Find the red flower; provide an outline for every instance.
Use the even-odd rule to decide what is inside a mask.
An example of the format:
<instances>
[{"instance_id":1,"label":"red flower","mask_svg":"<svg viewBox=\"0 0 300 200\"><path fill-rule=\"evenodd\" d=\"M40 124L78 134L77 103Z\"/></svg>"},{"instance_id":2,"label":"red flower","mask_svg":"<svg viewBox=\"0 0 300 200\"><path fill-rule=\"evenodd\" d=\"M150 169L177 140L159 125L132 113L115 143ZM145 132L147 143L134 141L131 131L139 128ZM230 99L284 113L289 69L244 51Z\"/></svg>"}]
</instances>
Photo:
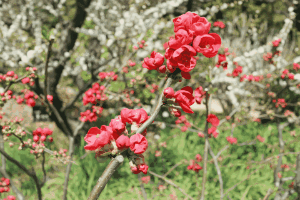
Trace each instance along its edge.
<instances>
[{"instance_id":1,"label":"red flower","mask_svg":"<svg viewBox=\"0 0 300 200\"><path fill-rule=\"evenodd\" d=\"M115 133L120 134L125 131L126 128L125 125L121 120L121 118L116 118L118 119L112 119L109 125Z\"/></svg>"},{"instance_id":2,"label":"red flower","mask_svg":"<svg viewBox=\"0 0 300 200\"><path fill-rule=\"evenodd\" d=\"M160 67L163 63L164 62L164 58L161 54L154 51L151 53L151 57L149 59L148 57L144 59L144 64L143 62L142 67L146 68L150 70L155 70Z\"/></svg>"},{"instance_id":3,"label":"red flower","mask_svg":"<svg viewBox=\"0 0 300 200\"><path fill-rule=\"evenodd\" d=\"M214 126L218 126L219 124L219 120L216 115L213 114L209 114L207 120L207 122L212 124Z\"/></svg>"},{"instance_id":4,"label":"red flower","mask_svg":"<svg viewBox=\"0 0 300 200\"><path fill-rule=\"evenodd\" d=\"M130 141L129 137L125 136L126 135L121 135L116 141L116 146L119 148L117 149L123 150L121 149L126 149L130 147Z\"/></svg>"},{"instance_id":5,"label":"red flower","mask_svg":"<svg viewBox=\"0 0 300 200\"><path fill-rule=\"evenodd\" d=\"M84 138L84 140L89 144L85 146L84 145L84 149L89 150L96 150L96 149L104 147L106 144L110 143L110 140L112 136L112 132L113 134L111 127L103 125L102 124L101 129L94 127L90 128L87 134Z\"/></svg>"},{"instance_id":6,"label":"red flower","mask_svg":"<svg viewBox=\"0 0 300 200\"><path fill-rule=\"evenodd\" d=\"M257 138L260 142L264 142L265 140L262 136L258 135Z\"/></svg>"},{"instance_id":7,"label":"red flower","mask_svg":"<svg viewBox=\"0 0 300 200\"><path fill-rule=\"evenodd\" d=\"M147 184L150 180L150 176L144 176L146 177L142 177L141 179L144 184Z\"/></svg>"},{"instance_id":8,"label":"red flower","mask_svg":"<svg viewBox=\"0 0 300 200\"><path fill-rule=\"evenodd\" d=\"M138 123L136 124L144 123L148 118L147 112L143 109L142 108L140 109L132 110L127 108L123 108L121 112L121 118L123 123L127 123L132 124L134 122Z\"/></svg>"},{"instance_id":9,"label":"red flower","mask_svg":"<svg viewBox=\"0 0 300 200\"><path fill-rule=\"evenodd\" d=\"M22 83L25 84L30 82L30 78L26 77L27 78L22 79Z\"/></svg>"},{"instance_id":10,"label":"red flower","mask_svg":"<svg viewBox=\"0 0 300 200\"><path fill-rule=\"evenodd\" d=\"M26 104L31 107L34 107L36 103L34 99L30 98L28 100L27 98Z\"/></svg>"},{"instance_id":11,"label":"red flower","mask_svg":"<svg viewBox=\"0 0 300 200\"><path fill-rule=\"evenodd\" d=\"M195 89L195 100L197 104L201 104L203 98L205 98L206 93L203 89L202 86L199 86L199 87Z\"/></svg>"},{"instance_id":12,"label":"red flower","mask_svg":"<svg viewBox=\"0 0 300 200\"><path fill-rule=\"evenodd\" d=\"M211 25L212 24L208 22L206 18L202 17L201 17L195 13L188 12L184 14L174 19L173 18L174 28L174 32L176 32L180 30L181 29L183 29L189 32L193 32L194 35L199 35L206 34L209 32Z\"/></svg>"},{"instance_id":13,"label":"red flower","mask_svg":"<svg viewBox=\"0 0 300 200\"><path fill-rule=\"evenodd\" d=\"M221 29L225 28L225 24L224 23L220 21L215 21L217 22L214 22L213 26L216 27L220 27Z\"/></svg>"},{"instance_id":14,"label":"red flower","mask_svg":"<svg viewBox=\"0 0 300 200\"><path fill-rule=\"evenodd\" d=\"M189 72L187 72L181 71L181 75L183 78L188 80L191 79L191 76Z\"/></svg>"},{"instance_id":15,"label":"red flower","mask_svg":"<svg viewBox=\"0 0 300 200\"><path fill-rule=\"evenodd\" d=\"M145 174L147 174L147 173L149 166L146 164L140 164L139 166L138 164L138 169Z\"/></svg>"},{"instance_id":16,"label":"red flower","mask_svg":"<svg viewBox=\"0 0 300 200\"><path fill-rule=\"evenodd\" d=\"M232 144L236 144L237 142L237 138L236 138L229 136L225 138L227 139L227 141Z\"/></svg>"},{"instance_id":17,"label":"red flower","mask_svg":"<svg viewBox=\"0 0 300 200\"><path fill-rule=\"evenodd\" d=\"M146 138L142 135L138 133L130 137L130 149L136 154L141 154L145 152L148 146L148 142Z\"/></svg>"},{"instance_id":18,"label":"red flower","mask_svg":"<svg viewBox=\"0 0 300 200\"><path fill-rule=\"evenodd\" d=\"M195 98L193 96L193 89L191 87L187 86L183 88L175 93L174 96L176 100L176 102L180 105L184 112L189 113L195 113L191 110L190 106L194 104L195 100Z\"/></svg>"},{"instance_id":19,"label":"red flower","mask_svg":"<svg viewBox=\"0 0 300 200\"><path fill-rule=\"evenodd\" d=\"M195 158L197 162L201 162L202 160L202 158L200 154L197 154L195 157Z\"/></svg>"},{"instance_id":20,"label":"red flower","mask_svg":"<svg viewBox=\"0 0 300 200\"><path fill-rule=\"evenodd\" d=\"M173 53L171 60L170 58L171 65L176 64L173 66L178 66L179 69L185 72L189 72L190 71L194 68L196 64L196 59L192 56L196 56L197 53L196 52L194 48L188 45L183 45Z\"/></svg>"},{"instance_id":21,"label":"red flower","mask_svg":"<svg viewBox=\"0 0 300 200\"><path fill-rule=\"evenodd\" d=\"M173 88L169 87L165 89L164 92L164 96L167 98L173 98L174 96L174 92Z\"/></svg>"},{"instance_id":22,"label":"red flower","mask_svg":"<svg viewBox=\"0 0 300 200\"><path fill-rule=\"evenodd\" d=\"M169 47L173 49L177 49L184 45L187 45L191 43L193 39L193 33L189 33L185 30L181 29L177 31L175 35L175 39L173 38L170 39L168 45L169 43Z\"/></svg>"},{"instance_id":23,"label":"red flower","mask_svg":"<svg viewBox=\"0 0 300 200\"><path fill-rule=\"evenodd\" d=\"M195 38L193 42L193 46L196 51L203 54L206 57L210 58L216 56L220 47L221 47L221 39L219 35L215 33L209 33L211 34L200 35L196 37Z\"/></svg>"}]
</instances>

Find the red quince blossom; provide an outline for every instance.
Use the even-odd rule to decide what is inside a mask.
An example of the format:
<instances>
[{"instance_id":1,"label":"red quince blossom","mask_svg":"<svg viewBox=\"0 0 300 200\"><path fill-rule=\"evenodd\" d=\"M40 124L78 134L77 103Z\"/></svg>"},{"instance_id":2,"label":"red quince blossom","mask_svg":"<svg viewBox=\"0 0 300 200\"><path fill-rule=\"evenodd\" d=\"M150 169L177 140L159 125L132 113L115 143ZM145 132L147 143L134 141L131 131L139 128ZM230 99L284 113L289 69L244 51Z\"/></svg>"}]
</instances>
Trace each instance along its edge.
<instances>
[{"instance_id":1,"label":"red quince blossom","mask_svg":"<svg viewBox=\"0 0 300 200\"><path fill-rule=\"evenodd\" d=\"M100 129L96 127L94 127L90 128L87 134L84 139L88 144L89 145L84 146L84 149L89 150L94 150L99 149L103 147L107 144L109 144L111 139L117 139L118 135L113 133L112 128L108 126L102 125Z\"/></svg>"},{"instance_id":2,"label":"red quince blossom","mask_svg":"<svg viewBox=\"0 0 300 200\"><path fill-rule=\"evenodd\" d=\"M146 177L142 177L141 179L144 184L147 184L150 180L151 179L150 176L144 176Z\"/></svg>"},{"instance_id":3,"label":"red quince blossom","mask_svg":"<svg viewBox=\"0 0 300 200\"><path fill-rule=\"evenodd\" d=\"M293 63L293 69L297 71L299 68L300 70L300 65L297 63Z\"/></svg>"},{"instance_id":4,"label":"red quince blossom","mask_svg":"<svg viewBox=\"0 0 300 200\"><path fill-rule=\"evenodd\" d=\"M200 133L199 131L198 136L204 138L204 135L201 131Z\"/></svg>"},{"instance_id":5,"label":"red quince blossom","mask_svg":"<svg viewBox=\"0 0 300 200\"><path fill-rule=\"evenodd\" d=\"M282 39L277 39L279 40L272 41L273 46L276 47L280 44L281 40Z\"/></svg>"},{"instance_id":6,"label":"red quince blossom","mask_svg":"<svg viewBox=\"0 0 300 200\"><path fill-rule=\"evenodd\" d=\"M147 173L149 166L146 164L140 164L139 166L138 164L138 169L145 174L147 174Z\"/></svg>"},{"instance_id":7,"label":"red quince blossom","mask_svg":"<svg viewBox=\"0 0 300 200\"><path fill-rule=\"evenodd\" d=\"M181 76L185 79L190 80L191 78L191 76L189 72L187 72L181 71Z\"/></svg>"},{"instance_id":8,"label":"red quince blossom","mask_svg":"<svg viewBox=\"0 0 300 200\"><path fill-rule=\"evenodd\" d=\"M159 67L158 70L159 73L165 73L166 71L166 67L167 66L163 65Z\"/></svg>"},{"instance_id":9,"label":"red quince blossom","mask_svg":"<svg viewBox=\"0 0 300 200\"><path fill-rule=\"evenodd\" d=\"M190 33L183 29L181 29L177 31L175 35L175 39L173 38L170 39L168 44L170 48L175 49L177 49L184 45L189 45L193 40L193 33Z\"/></svg>"},{"instance_id":10,"label":"red quince blossom","mask_svg":"<svg viewBox=\"0 0 300 200\"><path fill-rule=\"evenodd\" d=\"M190 164L187 168L188 170L192 170L198 173L200 169L201 171L202 167L198 164L194 161L196 160L190 160Z\"/></svg>"},{"instance_id":11,"label":"red quince blossom","mask_svg":"<svg viewBox=\"0 0 300 200\"><path fill-rule=\"evenodd\" d=\"M169 87L165 89L164 92L164 96L167 98L173 98L174 96L174 92L173 88Z\"/></svg>"},{"instance_id":12,"label":"red quince blossom","mask_svg":"<svg viewBox=\"0 0 300 200\"><path fill-rule=\"evenodd\" d=\"M115 132L118 134L120 134L125 131L126 127L124 123L122 122L121 117L116 118L118 119L112 119L109 125L112 129L114 133Z\"/></svg>"},{"instance_id":13,"label":"red quince blossom","mask_svg":"<svg viewBox=\"0 0 300 200\"><path fill-rule=\"evenodd\" d=\"M136 154L141 154L145 152L148 146L148 142L146 138L142 135L139 133L137 133L130 137L130 149Z\"/></svg>"},{"instance_id":14,"label":"red quince blossom","mask_svg":"<svg viewBox=\"0 0 300 200\"><path fill-rule=\"evenodd\" d=\"M258 135L257 138L260 142L264 142L265 140L265 138L261 137L263 136Z\"/></svg>"},{"instance_id":15,"label":"red quince blossom","mask_svg":"<svg viewBox=\"0 0 300 200\"><path fill-rule=\"evenodd\" d=\"M220 27L221 29L225 28L225 24L221 21L217 21L213 23L213 26L216 27Z\"/></svg>"},{"instance_id":16,"label":"red quince blossom","mask_svg":"<svg viewBox=\"0 0 300 200\"><path fill-rule=\"evenodd\" d=\"M199 35L196 37L195 38L193 42L193 46L196 51L203 54L206 57L210 58L216 56L220 47L221 47L221 38L218 34L214 33L209 33L211 34Z\"/></svg>"},{"instance_id":17,"label":"red quince blossom","mask_svg":"<svg viewBox=\"0 0 300 200\"><path fill-rule=\"evenodd\" d=\"M294 80L294 74L290 73L289 72L288 77L290 80Z\"/></svg>"},{"instance_id":18,"label":"red quince blossom","mask_svg":"<svg viewBox=\"0 0 300 200\"><path fill-rule=\"evenodd\" d=\"M30 82L30 78L29 77L25 77L27 78L22 79L22 83L25 84L29 83Z\"/></svg>"},{"instance_id":19,"label":"red quince blossom","mask_svg":"<svg viewBox=\"0 0 300 200\"><path fill-rule=\"evenodd\" d=\"M195 100L195 98L193 96L193 89L189 86L187 86L183 88L175 93L174 96L176 100L176 101L180 106L183 110L184 112L189 113L195 113L191 110L190 106L194 104Z\"/></svg>"},{"instance_id":20,"label":"red quince blossom","mask_svg":"<svg viewBox=\"0 0 300 200\"><path fill-rule=\"evenodd\" d=\"M178 67L181 71L188 72L192 70L195 66L196 64L196 60L194 57L197 53L193 47L189 45L183 45L178 49L174 51L175 50L169 49L167 50L165 56L168 60L169 58L170 65L174 66L178 66Z\"/></svg>"},{"instance_id":21,"label":"red quince blossom","mask_svg":"<svg viewBox=\"0 0 300 200\"><path fill-rule=\"evenodd\" d=\"M142 67L146 68L150 70L155 70L161 66L163 64L164 60L164 56L159 53L158 53L154 51L151 54L150 58L148 58L148 57L144 59L144 64L143 62Z\"/></svg>"},{"instance_id":22,"label":"red quince blossom","mask_svg":"<svg viewBox=\"0 0 300 200\"><path fill-rule=\"evenodd\" d=\"M148 119L148 115L146 111L145 110L141 108L142 109L131 110L133 109L123 108L121 112L121 119L123 123L124 123L128 122L126 123L133 124L131 123L136 122L138 124L144 123Z\"/></svg>"},{"instance_id":23,"label":"red quince blossom","mask_svg":"<svg viewBox=\"0 0 300 200\"><path fill-rule=\"evenodd\" d=\"M184 14L174 19L173 18L174 27L174 31L175 33L181 29L183 29L189 32L191 32L195 35L199 35L206 34L209 32L211 26L211 22L210 24L205 17L201 17L195 13L188 12Z\"/></svg>"},{"instance_id":24,"label":"red quince blossom","mask_svg":"<svg viewBox=\"0 0 300 200\"><path fill-rule=\"evenodd\" d=\"M232 144L237 144L237 138L229 136L227 138L226 136L227 141Z\"/></svg>"},{"instance_id":25,"label":"red quince blossom","mask_svg":"<svg viewBox=\"0 0 300 200\"><path fill-rule=\"evenodd\" d=\"M217 130L216 132L217 128L213 126L213 127L208 128L208 133L209 135L213 133L217 132Z\"/></svg>"},{"instance_id":26,"label":"red quince blossom","mask_svg":"<svg viewBox=\"0 0 300 200\"><path fill-rule=\"evenodd\" d=\"M197 154L195 157L195 158L197 162L201 162L202 160L202 158L200 154Z\"/></svg>"},{"instance_id":27,"label":"red quince blossom","mask_svg":"<svg viewBox=\"0 0 300 200\"><path fill-rule=\"evenodd\" d=\"M122 150L124 149L128 149L130 146L130 140L128 136L122 135L121 136L117 138L116 143L116 147L117 145L118 149Z\"/></svg>"},{"instance_id":28,"label":"red quince blossom","mask_svg":"<svg viewBox=\"0 0 300 200\"><path fill-rule=\"evenodd\" d=\"M31 107L34 107L36 103L34 99L30 98L26 100L26 104Z\"/></svg>"},{"instance_id":29,"label":"red quince blossom","mask_svg":"<svg viewBox=\"0 0 300 200\"><path fill-rule=\"evenodd\" d=\"M218 126L219 124L219 120L217 116L213 114L209 114L207 118L207 122L212 124L214 126Z\"/></svg>"},{"instance_id":30,"label":"red quince blossom","mask_svg":"<svg viewBox=\"0 0 300 200\"><path fill-rule=\"evenodd\" d=\"M195 89L194 94L195 92L195 100L197 104L201 104L201 103L204 97L205 99L206 95L206 91L204 91L202 86L199 86L199 87Z\"/></svg>"},{"instance_id":31,"label":"red quince blossom","mask_svg":"<svg viewBox=\"0 0 300 200\"><path fill-rule=\"evenodd\" d=\"M218 68L221 66L223 66L224 69L227 69L228 62L226 62L226 55L224 54L218 54L218 63L216 65L217 69Z\"/></svg>"}]
</instances>

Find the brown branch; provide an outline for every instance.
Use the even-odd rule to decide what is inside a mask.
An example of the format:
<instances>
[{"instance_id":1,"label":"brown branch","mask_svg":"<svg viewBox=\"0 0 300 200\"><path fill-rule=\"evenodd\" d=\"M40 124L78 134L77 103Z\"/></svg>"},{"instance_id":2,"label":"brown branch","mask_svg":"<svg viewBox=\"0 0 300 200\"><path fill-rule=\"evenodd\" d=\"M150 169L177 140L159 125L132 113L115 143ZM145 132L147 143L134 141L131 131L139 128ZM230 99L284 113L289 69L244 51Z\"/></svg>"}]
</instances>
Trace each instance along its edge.
<instances>
[{"instance_id":1,"label":"brown branch","mask_svg":"<svg viewBox=\"0 0 300 200\"><path fill-rule=\"evenodd\" d=\"M160 110L162 105L163 105L162 101L164 96L163 91L162 92L159 99L157 106L149 119L140 127L138 129L136 132L137 133L142 133L154 120L158 114ZM163 89L163 90L171 85L173 78L181 71L178 69L176 69L170 76L167 80Z\"/></svg>"},{"instance_id":2,"label":"brown branch","mask_svg":"<svg viewBox=\"0 0 300 200\"><path fill-rule=\"evenodd\" d=\"M1 155L1 158L2 164L0 168L0 171L3 177L4 176L5 178L12 179L11 178L6 171L6 159L4 155ZM10 183L12 189L14 193L15 193L18 200L25 200L25 198L22 192L18 190L16 186L14 184L12 180L11 179ZM0 149L4 151L4 144L3 135L0 133ZM2 126L0 126L1 130L0 131L1 133L2 131Z\"/></svg>"},{"instance_id":3,"label":"brown branch","mask_svg":"<svg viewBox=\"0 0 300 200\"><path fill-rule=\"evenodd\" d=\"M69 151L70 161L72 161L74 151L74 147L75 139L74 139L77 135L78 134L80 129L82 128L85 123L86 122L81 122L77 127L73 135L74 136L69 136ZM69 179L70 171L71 173L72 162L69 162L67 167L66 172L64 186L64 190L63 199L66 200L67 198L68 183Z\"/></svg>"},{"instance_id":4,"label":"brown branch","mask_svg":"<svg viewBox=\"0 0 300 200\"><path fill-rule=\"evenodd\" d=\"M50 39L48 47L48 51L45 65L45 78L44 87L44 91L45 99L47 99L47 95L48 83L48 66L51 54L52 46L52 45L54 41L53 37L52 39Z\"/></svg>"},{"instance_id":5,"label":"brown branch","mask_svg":"<svg viewBox=\"0 0 300 200\"><path fill-rule=\"evenodd\" d=\"M33 169L32 167L33 171L31 172L24 166L16 160L7 154L4 150L0 148L0 152L6 159L10 161L16 165L21 169L29 176L34 179L35 184L38 192L38 199L41 200L42 200L42 194L40 185L38 179L34 170L34 167Z\"/></svg>"},{"instance_id":6,"label":"brown branch","mask_svg":"<svg viewBox=\"0 0 300 200\"><path fill-rule=\"evenodd\" d=\"M96 185L94 187L88 199L89 200L97 200L105 187L107 183L113 174L117 169L123 162L124 161L124 157L121 155L119 155L115 157L117 158L112 159L101 176L98 180Z\"/></svg>"}]
</instances>

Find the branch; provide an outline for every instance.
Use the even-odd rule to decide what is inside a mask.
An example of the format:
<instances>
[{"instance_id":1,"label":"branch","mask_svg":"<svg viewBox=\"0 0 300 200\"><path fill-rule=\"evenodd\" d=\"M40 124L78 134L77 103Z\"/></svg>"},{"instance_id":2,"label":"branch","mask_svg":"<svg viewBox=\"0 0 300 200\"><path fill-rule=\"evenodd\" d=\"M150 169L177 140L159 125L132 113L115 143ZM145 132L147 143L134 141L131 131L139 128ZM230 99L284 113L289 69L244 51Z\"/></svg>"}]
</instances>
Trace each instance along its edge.
<instances>
[{"instance_id":1,"label":"branch","mask_svg":"<svg viewBox=\"0 0 300 200\"><path fill-rule=\"evenodd\" d=\"M54 41L54 39L50 39L48 47L48 51L46 60L45 69L45 77L44 88L45 86L44 90L45 100L47 99L47 91L48 87L47 89L48 85L47 86L48 82L48 65L51 54L52 45Z\"/></svg>"},{"instance_id":2,"label":"branch","mask_svg":"<svg viewBox=\"0 0 300 200\"><path fill-rule=\"evenodd\" d=\"M177 69L171 74L170 73L170 77L167 80L162 92L159 99L157 106L154 111L150 118L140 127L138 129L136 132L137 133L142 133L154 120L158 114L160 110L162 105L163 105L162 101L164 96L163 92L165 88L169 87L171 84L173 79L180 71L181 70Z\"/></svg>"},{"instance_id":3,"label":"branch","mask_svg":"<svg viewBox=\"0 0 300 200\"><path fill-rule=\"evenodd\" d=\"M96 185L94 187L88 199L89 200L97 200L105 187L107 183L113 174L117 169L123 162L124 161L124 157L122 155L118 155L116 158L112 159L101 176L98 180Z\"/></svg>"},{"instance_id":4,"label":"branch","mask_svg":"<svg viewBox=\"0 0 300 200\"><path fill-rule=\"evenodd\" d=\"M76 130L74 132L73 136L69 136L69 151L70 161L72 161L74 150L74 145L75 141L74 139L77 135L79 131L83 126L85 123L86 122L81 122L79 126L77 126ZM64 185L64 189L63 200L66 200L67 198L68 183L69 179L70 171L71 173L72 162L69 162L66 170L66 173Z\"/></svg>"},{"instance_id":5,"label":"branch","mask_svg":"<svg viewBox=\"0 0 300 200\"><path fill-rule=\"evenodd\" d=\"M0 152L6 159L10 161L16 165L21 169L29 176L34 179L34 183L35 182L38 193L38 199L41 200L42 200L42 196L41 189L38 179L34 170L34 167L33 169L32 167L33 171L31 172L24 166L16 160L8 155L4 150L0 148Z\"/></svg>"},{"instance_id":6,"label":"branch","mask_svg":"<svg viewBox=\"0 0 300 200\"><path fill-rule=\"evenodd\" d=\"M6 178L10 179L12 179L11 178L6 171L6 159L4 155L1 155L2 167L1 165L0 171L2 175ZM15 193L18 200L25 200L25 198L22 192L20 192L14 184L12 180L10 182L10 184L12 189L14 193ZM3 136L0 132L0 149L4 151L4 143ZM2 133L2 128L0 125L1 130L0 130Z\"/></svg>"}]
</instances>

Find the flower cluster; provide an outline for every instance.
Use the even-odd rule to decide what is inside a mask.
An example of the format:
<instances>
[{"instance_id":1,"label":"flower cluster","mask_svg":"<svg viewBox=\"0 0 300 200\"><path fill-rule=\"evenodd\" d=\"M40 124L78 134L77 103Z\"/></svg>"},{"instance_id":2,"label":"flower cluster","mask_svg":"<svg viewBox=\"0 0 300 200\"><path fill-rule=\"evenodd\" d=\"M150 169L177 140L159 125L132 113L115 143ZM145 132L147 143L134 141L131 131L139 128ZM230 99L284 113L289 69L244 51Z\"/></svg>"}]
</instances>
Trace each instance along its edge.
<instances>
[{"instance_id":1,"label":"flower cluster","mask_svg":"<svg viewBox=\"0 0 300 200\"><path fill-rule=\"evenodd\" d=\"M272 41L273 47L278 47L281 42L281 39L277 39L277 40Z\"/></svg>"},{"instance_id":2,"label":"flower cluster","mask_svg":"<svg viewBox=\"0 0 300 200\"><path fill-rule=\"evenodd\" d=\"M193 160L190 160L190 164L187 168L188 170L192 170L198 173L202 168L199 164L196 164L202 161L202 158L200 154L198 154L195 156L195 160L191 159Z\"/></svg>"},{"instance_id":3,"label":"flower cluster","mask_svg":"<svg viewBox=\"0 0 300 200\"><path fill-rule=\"evenodd\" d=\"M174 19L173 18L175 37L170 37L168 43L168 47L170 47L166 49L165 57L167 60L167 68L170 73L173 73L176 69L180 69L182 77L186 79L190 79L191 77L189 73L196 65L197 60L195 57L198 53L202 53L206 57L210 58L216 56L221 45L221 39L219 35L215 33L209 33L212 24L208 22L206 18L198 16L197 14L189 12L184 14ZM161 67L164 61L164 57L160 54L156 52L152 52L151 57L144 59L143 67L152 70L157 70L160 72L165 71L165 67Z\"/></svg>"},{"instance_id":4,"label":"flower cluster","mask_svg":"<svg viewBox=\"0 0 300 200\"><path fill-rule=\"evenodd\" d=\"M217 116L213 114L209 114L207 118L207 122L211 124L213 126L209 128L208 129L208 134L210 135L212 134L214 138L218 138L217 137L219 133L217 131L217 127L219 124L219 120Z\"/></svg>"},{"instance_id":5,"label":"flower cluster","mask_svg":"<svg viewBox=\"0 0 300 200\"><path fill-rule=\"evenodd\" d=\"M9 192L10 190L9 185L10 187L10 180L7 178L2 177L1 179L0 186L0 193ZM4 200L16 200L16 197L11 195L10 195L5 198L2 199Z\"/></svg>"},{"instance_id":6,"label":"flower cluster","mask_svg":"<svg viewBox=\"0 0 300 200\"><path fill-rule=\"evenodd\" d=\"M174 92L173 88L169 87L164 90L164 97L167 99L172 99L170 100L174 102L173 103L180 106L184 112L189 113L194 113L190 107L192 105L195 103L195 99L193 95L193 89L189 86L187 86L183 88L175 93ZM178 118L180 116L179 114Z\"/></svg>"},{"instance_id":7,"label":"flower cluster","mask_svg":"<svg viewBox=\"0 0 300 200\"><path fill-rule=\"evenodd\" d=\"M217 21L213 23L213 26L216 27L221 27L219 28L224 29L225 28L225 24L221 21Z\"/></svg>"},{"instance_id":8,"label":"flower cluster","mask_svg":"<svg viewBox=\"0 0 300 200\"><path fill-rule=\"evenodd\" d=\"M204 91L202 86L198 86L200 87L196 88L194 92L195 96L195 100L197 104L201 104L201 103L204 98L206 98L206 95L210 95L205 91Z\"/></svg>"},{"instance_id":9,"label":"flower cluster","mask_svg":"<svg viewBox=\"0 0 300 200\"><path fill-rule=\"evenodd\" d=\"M279 105L283 108L285 108L287 106L287 102L286 104L285 99L281 98L280 99L276 99L278 100L274 99L272 101L273 103L277 103L275 105L276 109L277 107L278 109Z\"/></svg>"},{"instance_id":10,"label":"flower cluster","mask_svg":"<svg viewBox=\"0 0 300 200\"><path fill-rule=\"evenodd\" d=\"M227 47L225 50L225 54L218 54L218 62L217 62L216 66L218 69L221 65L225 71L226 69L227 71L228 62L226 60L226 56L228 49Z\"/></svg>"},{"instance_id":11,"label":"flower cluster","mask_svg":"<svg viewBox=\"0 0 300 200\"><path fill-rule=\"evenodd\" d=\"M80 120L81 121L85 122L88 121L93 122L97 121L98 117L100 117L102 113L103 109L102 107L98 106L92 106L92 111L90 110L86 110L85 112L81 112L80 115L81 115Z\"/></svg>"},{"instance_id":12,"label":"flower cluster","mask_svg":"<svg viewBox=\"0 0 300 200\"><path fill-rule=\"evenodd\" d=\"M116 72L99 72L98 77L99 75L100 80L103 81L105 79L112 78L112 80L116 81L118 77L119 76L114 73Z\"/></svg>"},{"instance_id":13,"label":"flower cluster","mask_svg":"<svg viewBox=\"0 0 300 200\"><path fill-rule=\"evenodd\" d=\"M174 122L177 124L181 124L181 123L185 125L181 127L181 131L184 132L186 132L189 127L190 129L191 125L188 121L184 115L182 116L181 116Z\"/></svg>"},{"instance_id":14,"label":"flower cluster","mask_svg":"<svg viewBox=\"0 0 300 200\"><path fill-rule=\"evenodd\" d=\"M133 46L134 51L135 50L138 50L139 48L143 49L145 45L146 46L148 45L146 45L144 40L141 40L143 41L136 43L138 44L138 48L137 46Z\"/></svg>"},{"instance_id":15,"label":"flower cluster","mask_svg":"<svg viewBox=\"0 0 300 200\"><path fill-rule=\"evenodd\" d=\"M284 69L282 72L281 78L284 79L286 78L286 75L290 80L294 80L294 74L288 72L290 71L288 69Z\"/></svg>"},{"instance_id":16,"label":"flower cluster","mask_svg":"<svg viewBox=\"0 0 300 200\"><path fill-rule=\"evenodd\" d=\"M265 138L261 137L263 136L258 135L257 138L260 142L264 142L265 140Z\"/></svg>"},{"instance_id":17,"label":"flower cluster","mask_svg":"<svg viewBox=\"0 0 300 200\"><path fill-rule=\"evenodd\" d=\"M237 144L237 138L231 136L227 136L229 137L226 137L227 141L232 144Z\"/></svg>"},{"instance_id":18,"label":"flower cluster","mask_svg":"<svg viewBox=\"0 0 300 200\"><path fill-rule=\"evenodd\" d=\"M126 124L130 124L132 133L136 131L140 125L147 121L149 117L144 109L138 109L134 110L126 108L123 108L121 114L116 118L111 120L109 126L102 125L100 129L96 127L92 127L88 132L84 139L88 144L84 147L86 150L95 151L96 153L95 157L99 157L103 154L108 153L114 155L126 149L130 149L132 153L137 154L137 156L133 156L135 159L130 160L130 164L132 172L136 174L142 172L146 174L148 167L145 163L142 155L146 150L148 146L148 142L146 138L146 129L142 134L138 133L134 134L129 138L128 130L126 128Z\"/></svg>"},{"instance_id":19,"label":"flower cluster","mask_svg":"<svg viewBox=\"0 0 300 200\"><path fill-rule=\"evenodd\" d=\"M94 83L91 89L90 87L85 93L85 96L83 98L83 104L86 105L89 103L96 104L98 100L99 101L104 101L108 99L104 92L106 88L102 85L101 87L99 84L100 83Z\"/></svg>"},{"instance_id":20,"label":"flower cluster","mask_svg":"<svg viewBox=\"0 0 300 200\"><path fill-rule=\"evenodd\" d=\"M297 63L293 63L293 69L297 71L300 69L300 65Z\"/></svg>"}]
</instances>

